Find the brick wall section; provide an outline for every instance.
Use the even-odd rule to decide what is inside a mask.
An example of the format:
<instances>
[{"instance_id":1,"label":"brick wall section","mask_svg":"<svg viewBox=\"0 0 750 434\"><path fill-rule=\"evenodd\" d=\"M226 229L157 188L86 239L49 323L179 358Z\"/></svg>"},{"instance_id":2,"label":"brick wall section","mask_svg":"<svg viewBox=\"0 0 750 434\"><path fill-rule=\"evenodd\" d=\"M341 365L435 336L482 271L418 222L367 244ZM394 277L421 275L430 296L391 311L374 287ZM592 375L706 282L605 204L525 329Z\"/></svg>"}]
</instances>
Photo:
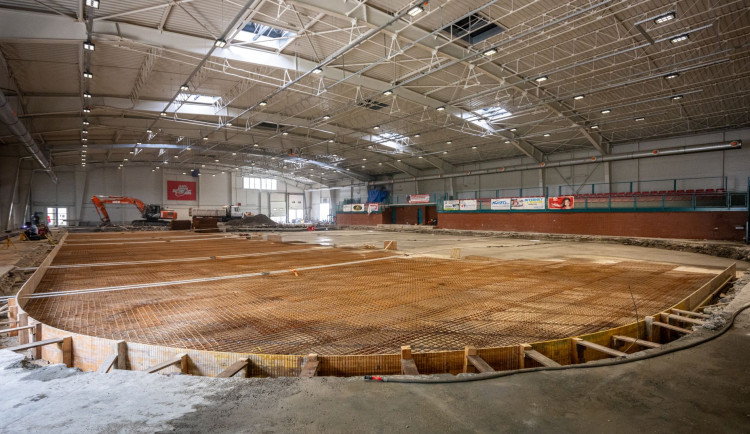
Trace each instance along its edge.
<instances>
[{"instance_id":1,"label":"brick wall section","mask_svg":"<svg viewBox=\"0 0 750 434\"><path fill-rule=\"evenodd\" d=\"M480 213L439 213L438 228L445 229L486 230L572 234L640 237L744 241L747 211L725 211L707 212L618 212L612 213L558 212Z\"/></svg>"},{"instance_id":2,"label":"brick wall section","mask_svg":"<svg viewBox=\"0 0 750 434\"><path fill-rule=\"evenodd\" d=\"M384 214L380 213L374 213L370 214L364 213L340 213L336 215L336 221L337 225L357 225L374 226L379 224L390 223L390 220L386 221L384 219Z\"/></svg>"}]
</instances>

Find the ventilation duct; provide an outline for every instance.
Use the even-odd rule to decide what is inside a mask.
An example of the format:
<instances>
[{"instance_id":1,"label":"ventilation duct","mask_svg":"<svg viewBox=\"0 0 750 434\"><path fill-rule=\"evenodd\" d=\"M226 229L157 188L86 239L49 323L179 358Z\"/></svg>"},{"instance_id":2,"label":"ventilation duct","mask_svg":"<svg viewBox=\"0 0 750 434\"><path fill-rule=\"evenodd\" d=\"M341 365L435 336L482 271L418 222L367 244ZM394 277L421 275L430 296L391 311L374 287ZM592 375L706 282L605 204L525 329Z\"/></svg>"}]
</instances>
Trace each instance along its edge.
<instances>
[{"instance_id":1,"label":"ventilation duct","mask_svg":"<svg viewBox=\"0 0 750 434\"><path fill-rule=\"evenodd\" d=\"M674 155L736 149L741 149L742 141L736 141L658 149L600 156L548 162L523 164L511 166L435 175L431 175L399 179L376 181L370 182L369 185L381 185L399 182L407 182L480 175L510 172L546 168L561 167L606 162Z\"/></svg>"},{"instance_id":2,"label":"ventilation duct","mask_svg":"<svg viewBox=\"0 0 750 434\"><path fill-rule=\"evenodd\" d=\"M20 121L10 105L2 91L0 91L0 119L9 129L13 134L17 136L33 158L37 160L42 167L48 174L54 183L57 183L57 178L52 169L51 164L42 152L23 124Z\"/></svg>"}]
</instances>

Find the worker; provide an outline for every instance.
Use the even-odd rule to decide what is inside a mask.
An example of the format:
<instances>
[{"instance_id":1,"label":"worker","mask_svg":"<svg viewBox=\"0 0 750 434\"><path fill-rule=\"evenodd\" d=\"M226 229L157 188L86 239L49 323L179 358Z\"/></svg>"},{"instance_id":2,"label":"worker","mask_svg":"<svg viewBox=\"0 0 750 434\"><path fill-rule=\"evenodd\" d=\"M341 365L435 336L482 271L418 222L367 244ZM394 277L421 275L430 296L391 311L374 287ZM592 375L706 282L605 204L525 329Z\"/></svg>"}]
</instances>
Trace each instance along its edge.
<instances>
[{"instance_id":1,"label":"worker","mask_svg":"<svg viewBox=\"0 0 750 434\"><path fill-rule=\"evenodd\" d=\"M25 233L26 237L30 240L38 240L40 239L38 226L33 222L27 222L25 226L26 228Z\"/></svg>"}]
</instances>

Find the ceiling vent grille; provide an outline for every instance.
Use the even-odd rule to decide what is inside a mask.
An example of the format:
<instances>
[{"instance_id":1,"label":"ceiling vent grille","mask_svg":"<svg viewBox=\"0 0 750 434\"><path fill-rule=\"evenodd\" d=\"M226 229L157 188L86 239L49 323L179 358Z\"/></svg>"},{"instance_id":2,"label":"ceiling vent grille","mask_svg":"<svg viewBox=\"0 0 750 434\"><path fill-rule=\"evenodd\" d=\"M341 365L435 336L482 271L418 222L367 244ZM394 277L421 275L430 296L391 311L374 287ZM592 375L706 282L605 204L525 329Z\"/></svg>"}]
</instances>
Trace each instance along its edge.
<instances>
[{"instance_id":1,"label":"ceiling vent grille","mask_svg":"<svg viewBox=\"0 0 750 434\"><path fill-rule=\"evenodd\" d=\"M485 18L477 14L473 14L465 18L457 21L444 28L443 31L449 35L467 42L472 45L476 44L501 33L506 30L495 24L490 22Z\"/></svg>"},{"instance_id":2,"label":"ceiling vent grille","mask_svg":"<svg viewBox=\"0 0 750 434\"><path fill-rule=\"evenodd\" d=\"M380 102L367 99L365 99L358 103L360 106L376 111L380 110L386 107L388 107L388 105Z\"/></svg>"}]
</instances>

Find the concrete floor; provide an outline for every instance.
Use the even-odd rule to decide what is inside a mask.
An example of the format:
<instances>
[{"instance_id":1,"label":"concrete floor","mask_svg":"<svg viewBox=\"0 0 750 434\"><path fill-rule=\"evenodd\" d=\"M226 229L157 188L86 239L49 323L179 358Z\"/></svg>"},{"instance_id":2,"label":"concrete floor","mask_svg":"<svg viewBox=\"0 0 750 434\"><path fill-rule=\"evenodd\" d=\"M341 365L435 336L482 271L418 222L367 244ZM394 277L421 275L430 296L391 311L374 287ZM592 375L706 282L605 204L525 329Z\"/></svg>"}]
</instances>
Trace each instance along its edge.
<instances>
[{"instance_id":1,"label":"concrete floor","mask_svg":"<svg viewBox=\"0 0 750 434\"><path fill-rule=\"evenodd\" d=\"M31 432L144 432L167 431L190 432L646 432L750 432L750 377L747 373L747 361L750 356L750 309L739 315L734 327L725 335L696 347L657 358L616 366L519 374L504 378L470 383L425 385L365 382L360 378L217 379L117 371L108 374L84 373L59 366L32 368L23 364L18 355L0 349L0 433ZM448 255L450 247L462 247L463 253L511 258L557 259L567 257L584 257L597 260L628 259L678 263L692 267L721 268L735 261L689 253L608 244L536 243L529 241L429 235L332 231L325 233L284 234L285 240L327 241L343 245L375 244L396 238L400 250ZM750 302L750 284L740 292L728 310ZM685 339L694 340L714 332L703 330ZM738 263L739 269L748 270L748 263Z\"/></svg>"}]
</instances>

